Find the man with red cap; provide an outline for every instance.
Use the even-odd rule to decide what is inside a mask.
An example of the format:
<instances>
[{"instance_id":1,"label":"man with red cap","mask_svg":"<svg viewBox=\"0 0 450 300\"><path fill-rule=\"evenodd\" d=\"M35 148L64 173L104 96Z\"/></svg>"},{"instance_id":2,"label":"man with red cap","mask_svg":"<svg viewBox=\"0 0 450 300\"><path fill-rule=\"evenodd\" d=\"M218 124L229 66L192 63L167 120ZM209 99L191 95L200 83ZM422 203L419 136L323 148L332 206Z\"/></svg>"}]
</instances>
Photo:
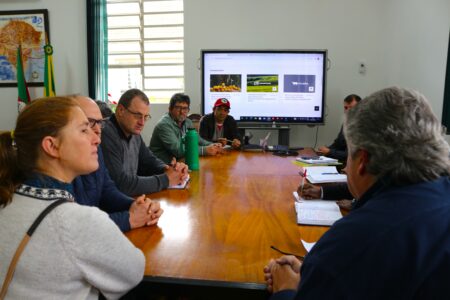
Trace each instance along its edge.
<instances>
[{"instance_id":1,"label":"man with red cap","mask_svg":"<svg viewBox=\"0 0 450 300\"><path fill-rule=\"evenodd\" d=\"M200 123L200 131L199 129L200 136L207 140L215 142L219 142L224 145L229 144L234 148L239 148L241 144L236 121L233 117L229 115L230 108L230 101L225 98L218 98L213 107L213 113L208 114L203 117Z\"/></svg>"}]
</instances>

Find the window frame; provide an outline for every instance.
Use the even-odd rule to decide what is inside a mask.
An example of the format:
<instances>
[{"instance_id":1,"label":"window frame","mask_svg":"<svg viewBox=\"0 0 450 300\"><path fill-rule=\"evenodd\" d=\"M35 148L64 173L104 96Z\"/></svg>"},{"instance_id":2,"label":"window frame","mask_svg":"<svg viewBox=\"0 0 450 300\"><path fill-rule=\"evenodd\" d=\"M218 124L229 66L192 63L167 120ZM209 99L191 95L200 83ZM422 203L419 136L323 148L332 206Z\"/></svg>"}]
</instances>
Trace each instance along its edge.
<instances>
[{"instance_id":1,"label":"window frame","mask_svg":"<svg viewBox=\"0 0 450 300\"><path fill-rule=\"evenodd\" d=\"M178 92L183 92L185 87L184 54L184 5L183 0L106 0L107 5L116 4L137 3L139 6L139 13L107 13L108 21L110 17L139 17L139 25L134 24L130 27L123 23L123 26L108 26L108 57L113 57L116 59L121 56L139 56L140 64L127 63L119 64L114 60L108 59L108 75L110 69L139 69L141 74L140 79L140 86L137 86L145 92L153 103L168 103L171 95ZM151 3L156 4L159 2L163 5L171 1L181 3L181 9L153 11L145 11L145 3ZM174 23L163 22L159 24L146 25L145 19L154 16L168 15L169 14L181 14L181 21L176 16ZM150 37L146 37L146 32L152 29L180 28L181 26L181 34ZM111 45L118 43L129 42L139 43L140 51L118 51L110 52ZM139 38L132 38L128 39L118 38L110 38L110 33L116 30L129 30L134 29L139 30ZM180 49L148 49L152 42L163 42L165 41L169 42L173 41L174 48L181 43ZM163 80L166 79L178 84L171 85L161 88L151 87L146 84L155 80ZM149 74L148 70L153 67L168 67L167 70L174 69L173 73L162 75ZM152 62L155 58L147 58L153 54L159 54L162 56L160 62L156 61ZM166 97L157 97L158 93L167 93ZM164 57L165 54L172 54L176 54L171 57ZM130 86L130 82L127 88L134 88L135 86ZM179 70L181 66L181 75ZM110 83L107 88L110 89Z\"/></svg>"}]
</instances>

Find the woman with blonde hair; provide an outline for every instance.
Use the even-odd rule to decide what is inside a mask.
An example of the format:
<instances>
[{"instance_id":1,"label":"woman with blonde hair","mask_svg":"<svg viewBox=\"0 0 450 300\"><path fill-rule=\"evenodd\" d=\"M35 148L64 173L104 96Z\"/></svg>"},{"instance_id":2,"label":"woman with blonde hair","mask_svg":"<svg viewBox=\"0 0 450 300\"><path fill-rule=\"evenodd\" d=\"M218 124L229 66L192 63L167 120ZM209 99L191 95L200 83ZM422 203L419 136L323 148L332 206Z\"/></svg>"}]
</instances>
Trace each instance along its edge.
<instances>
[{"instance_id":1,"label":"woman with blonde hair","mask_svg":"<svg viewBox=\"0 0 450 300\"><path fill-rule=\"evenodd\" d=\"M108 299L117 299L140 282L143 276L145 261L143 253L132 245L105 213L95 208L77 205L73 200L72 180L77 176L95 171L98 167L97 149L99 142L98 136L93 132L85 115L76 102L71 99L63 97L36 99L20 113L17 119L15 131L0 133L0 282L2 286L0 299L52 299L98 299L99 291ZM36 220L43 211L50 207L54 208L41 219L40 223ZM30 227L37 222L37 227Z\"/></svg>"}]
</instances>

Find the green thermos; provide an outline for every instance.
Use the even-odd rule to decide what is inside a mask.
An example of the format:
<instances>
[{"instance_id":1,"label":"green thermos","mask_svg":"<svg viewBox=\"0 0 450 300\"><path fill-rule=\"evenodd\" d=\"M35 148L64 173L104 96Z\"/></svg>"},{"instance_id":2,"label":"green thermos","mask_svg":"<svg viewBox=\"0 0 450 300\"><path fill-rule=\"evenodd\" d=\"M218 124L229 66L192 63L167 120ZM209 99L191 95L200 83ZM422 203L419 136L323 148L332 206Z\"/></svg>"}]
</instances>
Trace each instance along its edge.
<instances>
[{"instance_id":1,"label":"green thermos","mask_svg":"<svg viewBox=\"0 0 450 300\"><path fill-rule=\"evenodd\" d=\"M197 131L193 128L189 128L188 131L185 136L185 160L190 170L199 170L199 155L198 146L199 148L198 136Z\"/></svg>"}]
</instances>

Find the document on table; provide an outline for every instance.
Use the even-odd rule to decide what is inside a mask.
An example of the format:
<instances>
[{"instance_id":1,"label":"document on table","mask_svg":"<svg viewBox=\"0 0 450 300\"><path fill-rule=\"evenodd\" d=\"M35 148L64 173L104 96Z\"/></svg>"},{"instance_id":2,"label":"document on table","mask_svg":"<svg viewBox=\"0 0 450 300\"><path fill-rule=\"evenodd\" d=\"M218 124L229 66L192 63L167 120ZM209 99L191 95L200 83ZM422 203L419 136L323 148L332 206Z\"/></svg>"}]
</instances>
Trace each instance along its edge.
<instances>
[{"instance_id":1,"label":"document on table","mask_svg":"<svg viewBox=\"0 0 450 300\"><path fill-rule=\"evenodd\" d=\"M295 190L293 193L295 200L295 208L297 216L297 223L305 225L313 225L330 226L336 221L342 217L342 215L338 206L335 201L323 200L306 200L300 197Z\"/></svg>"},{"instance_id":2,"label":"document on table","mask_svg":"<svg viewBox=\"0 0 450 300\"><path fill-rule=\"evenodd\" d=\"M169 189L185 189L190 179L189 173L187 177L182 183L181 183L177 185L172 185L167 188Z\"/></svg>"},{"instance_id":3,"label":"document on table","mask_svg":"<svg viewBox=\"0 0 450 300\"><path fill-rule=\"evenodd\" d=\"M314 184L321 183L343 182L347 182L347 176L344 174L339 174L335 166L316 166L314 167L307 167L303 168L306 169L307 173L307 177L308 181Z\"/></svg>"},{"instance_id":4,"label":"document on table","mask_svg":"<svg viewBox=\"0 0 450 300\"><path fill-rule=\"evenodd\" d=\"M300 156L295 159L298 161L310 164L328 164L326 163L333 164L338 163L338 160L324 156Z\"/></svg>"},{"instance_id":5,"label":"document on table","mask_svg":"<svg viewBox=\"0 0 450 300\"><path fill-rule=\"evenodd\" d=\"M307 252L308 253L309 253L316 243L317 242L313 242L309 243L302 240L301 241L301 242L303 246Z\"/></svg>"}]
</instances>

